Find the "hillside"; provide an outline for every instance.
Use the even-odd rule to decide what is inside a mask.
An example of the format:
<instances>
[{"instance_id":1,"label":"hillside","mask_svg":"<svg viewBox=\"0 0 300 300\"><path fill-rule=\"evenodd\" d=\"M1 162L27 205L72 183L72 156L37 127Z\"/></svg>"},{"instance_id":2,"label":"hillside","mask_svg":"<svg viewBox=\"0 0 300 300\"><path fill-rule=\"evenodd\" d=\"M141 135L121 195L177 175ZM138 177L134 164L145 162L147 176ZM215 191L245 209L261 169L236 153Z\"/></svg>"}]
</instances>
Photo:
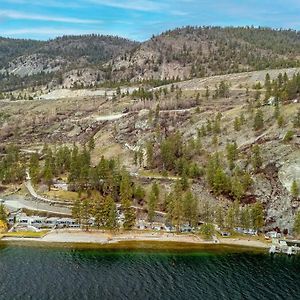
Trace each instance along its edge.
<instances>
[{"instance_id":1,"label":"hillside","mask_svg":"<svg viewBox=\"0 0 300 300\"><path fill-rule=\"evenodd\" d=\"M265 28L239 27L229 27L225 28L217 27L186 27L165 32L157 36L153 36L150 40L140 43L117 37L96 35L67 36L47 41L41 41L6 39L0 38L0 90L9 91L29 87L42 85L52 87L59 86L79 88L103 85L112 85L118 82L128 82L162 80L180 80L256 70L289 68L300 66L300 37L299 32L288 30L276 30Z\"/></svg>"},{"instance_id":2,"label":"hillside","mask_svg":"<svg viewBox=\"0 0 300 300\"><path fill-rule=\"evenodd\" d=\"M1 38L0 41L0 88L4 90L12 90L30 86L46 85L55 79L55 84L61 84L62 80L62 74L74 69L78 70L89 67L96 69L102 66L102 64L123 53L136 47L137 43L126 39L111 36L93 35L84 35L82 36L65 36L44 42L40 41L7 39Z\"/></svg>"},{"instance_id":3,"label":"hillside","mask_svg":"<svg viewBox=\"0 0 300 300\"><path fill-rule=\"evenodd\" d=\"M187 27L165 32L142 44L134 51L111 62L113 73L117 78L125 78L130 80L175 78L183 79L246 71L299 66L300 50L300 37L299 32L287 30L275 30L264 28L238 28L230 27L226 28L216 27Z\"/></svg>"},{"instance_id":4,"label":"hillside","mask_svg":"<svg viewBox=\"0 0 300 300\"><path fill-rule=\"evenodd\" d=\"M259 205L261 219L259 225L254 225L263 230L278 228L292 232L295 215L300 206L299 196L292 192L293 181L299 186L300 178L299 164L300 92L300 75L296 75L299 69L284 69L282 70L270 70L270 80L262 80L267 77L267 71L261 71L209 77L205 83L197 79L163 87L148 91L139 90L127 95L117 94L114 98L109 97L117 90L82 90L68 94L67 90L46 95L43 100L2 101L0 111L0 137L2 153L5 156L6 145L17 144L26 156L34 150L41 154L45 144L52 148L51 157L54 161L54 165L61 163L56 155L62 152L61 146L73 147L74 143L84 152L89 146L91 150L88 158L92 161L75 169L81 168L85 177L79 179L85 183L83 190L88 190L93 181L95 166L104 172L105 164L125 167L136 187L142 187L143 191L140 196L132 195L132 204L147 212L150 199L149 191L152 184L158 183L161 195L155 205L155 209L173 215L168 196L180 206L190 190L197 199L196 209L200 221L220 223L218 213L221 208L223 226L249 226L249 210ZM107 185L98 187L105 196L106 189L113 189L118 194L118 183L109 177ZM66 162L65 171L53 170L55 178L67 178L70 171L70 164ZM46 177L40 162L40 167L38 188L45 192ZM4 185L21 173L12 168L11 173L2 173ZM78 197L72 189L68 194L56 193L61 197ZM268 102L270 96L278 97L278 104ZM228 219L233 210L238 211L238 218ZM76 179L71 187L76 191ZM56 195L54 190L45 195ZM178 217L169 221L175 223ZM175 183L180 181L181 188ZM117 203L120 199L114 196ZM102 159L113 160L109 162ZM192 217L187 213L187 218Z\"/></svg>"}]
</instances>

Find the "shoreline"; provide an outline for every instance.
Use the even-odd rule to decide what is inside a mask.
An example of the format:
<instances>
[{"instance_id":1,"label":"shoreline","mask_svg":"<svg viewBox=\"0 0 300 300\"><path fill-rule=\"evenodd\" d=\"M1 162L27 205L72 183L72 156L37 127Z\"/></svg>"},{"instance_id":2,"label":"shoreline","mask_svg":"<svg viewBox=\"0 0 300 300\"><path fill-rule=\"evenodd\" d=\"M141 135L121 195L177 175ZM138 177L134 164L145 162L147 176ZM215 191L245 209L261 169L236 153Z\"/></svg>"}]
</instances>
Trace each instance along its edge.
<instances>
[{"instance_id":1,"label":"shoreline","mask_svg":"<svg viewBox=\"0 0 300 300\"><path fill-rule=\"evenodd\" d=\"M226 248L237 249L248 251L266 251L270 247L269 243L258 240L238 238L219 238L218 242L205 240L196 235L190 234L161 233L151 232L121 232L114 233L102 231L93 231L87 232L79 230L55 230L46 234L42 237L4 237L0 240L0 244L16 244L21 243L25 245L48 245L60 246L67 248L86 248L109 249L160 250L187 250L221 250Z\"/></svg>"}]
</instances>

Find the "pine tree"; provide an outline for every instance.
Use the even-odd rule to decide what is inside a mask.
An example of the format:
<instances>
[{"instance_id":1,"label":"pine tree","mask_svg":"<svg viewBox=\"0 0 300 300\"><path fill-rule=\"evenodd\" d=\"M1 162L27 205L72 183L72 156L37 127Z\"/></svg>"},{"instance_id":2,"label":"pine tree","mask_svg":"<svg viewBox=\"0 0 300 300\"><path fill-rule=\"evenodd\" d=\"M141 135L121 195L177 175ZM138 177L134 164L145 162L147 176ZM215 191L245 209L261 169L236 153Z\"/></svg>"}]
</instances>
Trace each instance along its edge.
<instances>
[{"instance_id":1,"label":"pine tree","mask_svg":"<svg viewBox=\"0 0 300 300\"><path fill-rule=\"evenodd\" d=\"M132 203L132 200L133 192L130 180L128 173L124 170L123 169L122 180L121 178L120 189L120 195L122 208L124 212L124 217L125 217L123 225L124 229L130 229L135 225L135 221L136 217L134 208L131 207Z\"/></svg>"},{"instance_id":2,"label":"pine tree","mask_svg":"<svg viewBox=\"0 0 300 300\"><path fill-rule=\"evenodd\" d=\"M4 205L1 203L0 206L0 221L5 222L3 223L7 223L7 213L6 213Z\"/></svg>"},{"instance_id":3,"label":"pine tree","mask_svg":"<svg viewBox=\"0 0 300 300\"><path fill-rule=\"evenodd\" d=\"M240 131L241 129L241 125L240 118L236 117L234 121L234 130L236 131Z\"/></svg>"},{"instance_id":4,"label":"pine tree","mask_svg":"<svg viewBox=\"0 0 300 300\"><path fill-rule=\"evenodd\" d=\"M228 191L229 185L229 179L222 168L220 167L216 169L215 172L213 180L213 190L216 195L220 195L223 193Z\"/></svg>"},{"instance_id":5,"label":"pine tree","mask_svg":"<svg viewBox=\"0 0 300 300\"><path fill-rule=\"evenodd\" d=\"M299 195L299 187L296 180L293 180L293 182L291 188L291 194L293 198L297 199Z\"/></svg>"},{"instance_id":6,"label":"pine tree","mask_svg":"<svg viewBox=\"0 0 300 300\"><path fill-rule=\"evenodd\" d=\"M251 214L252 224L254 229L259 230L263 227L264 223L264 212L263 207L261 203L258 202L254 204L251 209Z\"/></svg>"},{"instance_id":7,"label":"pine tree","mask_svg":"<svg viewBox=\"0 0 300 300\"><path fill-rule=\"evenodd\" d=\"M152 222L154 221L155 211L156 208L159 200L159 196L160 192L159 187L157 183L153 183L151 189L148 199L148 218L150 222Z\"/></svg>"},{"instance_id":8,"label":"pine tree","mask_svg":"<svg viewBox=\"0 0 300 300\"><path fill-rule=\"evenodd\" d=\"M280 115L277 119L277 123L279 128L282 128L284 124L284 119L282 115Z\"/></svg>"},{"instance_id":9,"label":"pine tree","mask_svg":"<svg viewBox=\"0 0 300 300\"><path fill-rule=\"evenodd\" d=\"M243 112L241 112L240 117L240 124L243 125L246 123L245 117Z\"/></svg>"},{"instance_id":10,"label":"pine tree","mask_svg":"<svg viewBox=\"0 0 300 300\"><path fill-rule=\"evenodd\" d=\"M246 230L250 229L251 225L251 218L250 211L248 206L247 206L243 208L241 212L241 216L240 221L241 219L241 225L243 229L248 229Z\"/></svg>"},{"instance_id":11,"label":"pine tree","mask_svg":"<svg viewBox=\"0 0 300 300\"><path fill-rule=\"evenodd\" d=\"M293 122L294 128L300 128L300 109L298 109L297 114L294 118Z\"/></svg>"},{"instance_id":12,"label":"pine tree","mask_svg":"<svg viewBox=\"0 0 300 300\"><path fill-rule=\"evenodd\" d=\"M142 187L141 185L137 185L136 187L135 185L134 194L134 198L139 201L143 200L145 197L145 191Z\"/></svg>"},{"instance_id":13,"label":"pine tree","mask_svg":"<svg viewBox=\"0 0 300 300\"><path fill-rule=\"evenodd\" d=\"M233 204L234 216L234 222L235 226L238 226L239 227L241 223L240 216L240 204L238 200L235 200Z\"/></svg>"},{"instance_id":14,"label":"pine tree","mask_svg":"<svg viewBox=\"0 0 300 300\"><path fill-rule=\"evenodd\" d=\"M157 203L156 202L156 196L154 192L152 191L151 191L148 197L148 218L149 222L153 223L152 222L154 221L155 213L155 208Z\"/></svg>"},{"instance_id":15,"label":"pine tree","mask_svg":"<svg viewBox=\"0 0 300 300\"><path fill-rule=\"evenodd\" d=\"M209 88L210 87L206 86L205 91L205 97L208 101L209 100L210 92Z\"/></svg>"},{"instance_id":16,"label":"pine tree","mask_svg":"<svg viewBox=\"0 0 300 300\"><path fill-rule=\"evenodd\" d=\"M29 172L30 174L31 179L34 184L38 183L39 179L39 157L37 153L33 153L30 158Z\"/></svg>"},{"instance_id":17,"label":"pine tree","mask_svg":"<svg viewBox=\"0 0 300 300\"><path fill-rule=\"evenodd\" d=\"M228 143L226 146L227 158L229 166L230 169L233 170L235 166L235 164L234 163L238 156L238 150L236 142L235 141L232 143Z\"/></svg>"},{"instance_id":18,"label":"pine tree","mask_svg":"<svg viewBox=\"0 0 300 300\"><path fill-rule=\"evenodd\" d=\"M215 221L217 225L221 228L224 228L224 216L223 207L220 205L219 204L215 213Z\"/></svg>"},{"instance_id":19,"label":"pine tree","mask_svg":"<svg viewBox=\"0 0 300 300\"><path fill-rule=\"evenodd\" d=\"M94 207L94 212L93 214L95 218L95 223L98 228L104 227L106 225L107 213L105 205L104 198L101 196L96 199Z\"/></svg>"},{"instance_id":20,"label":"pine tree","mask_svg":"<svg viewBox=\"0 0 300 300\"><path fill-rule=\"evenodd\" d=\"M236 224L235 223L235 214L234 216L235 211L233 206L231 205L227 211L226 217L225 221L226 225L227 228L232 229L234 228Z\"/></svg>"},{"instance_id":21,"label":"pine tree","mask_svg":"<svg viewBox=\"0 0 300 300\"><path fill-rule=\"evenodd\" d=\"M300 212L298 212L295 217L294 222L293 231L295 235L299 236L300 234Z\"/></svg>"},{"instance_id":22,"label":"pine tree","mask_svg":"<svg viewBox=\"0 0 300 300\"><path fill-rule=\"evenodd\" d=\"M72 216L80 225L81 223L81 202L79 198L74 201L74 204L72 208Z\"/></svg>"},{"instance_id":23,"label":"pine tree","mask_svg":"<svg viewBox=\"0 0 300 300\"><path fill-rule=\"evenodd\" d=\"M253 128L256 132L257 131L263 128L264 126L264 119L262 110L258 109L256 113L254 119Z\"/></svg>"},{"instance_id":24,"label":"pine tree","mask_svg":"<svg viewBox=\"0 0 300 300\"><path fill-rule=\"evenodd\" d=\"M81 220L81 222L83 226L86 230L88 230L90 225L89 222L91 215L91 207L88 199L84 199L81 204L80 214Z\"/></svg>"},{"instance_id":25,"label":"pine tree","mask_svg":"<svg viewBox=\"0 0 300 300\"><path fill-rule=\"evenodd\" d=\"M53 170L50 164L49 164L45 166L44 172L44 176L45 182L47 186L49 191L50 191L51 187L53 183L53 177L54 179Z\"/></svg>"},{"instance_id":26,"label":"pine tree","mask_svg":"<svg viewBox=\"0 0 300 300\"><path fill-rule=\"evenodd\" d=\"M91 151L95 149L95 141L93 137L91 137L88 142L88 147L89 151Z\"/></svg>"},{"instance_id":27,"label":"pine tree","mask_svg":"<svg viewBox=\"0 0 300 300\"><path fill-rule=\"evenodd\" d=\"M183 217L182 200L182 196L180 193L179 195L177 194L174 200L172 216L172 222L175 226L177 231L179 232L180 230L180 228L183 222Z\"/></svg>"},{"instance_id":28,"label":"pine tree","mask_svg":"<svg viewBox=\"0 0 300 300\"><path fill-rule=\"evenodd\" d=\"M260 152L260 148L259 145L254 145L252 148L252 165L255 172L257 172L260 168L262 165L262 160Z\"/></svg>"},{"instance_id":29,"label":"pine tree","mask_svg":"<svg viewBox=\"0 0 300 300\"><path fill-rule=\"evenodd\" d=\"M244 195L246 191L245 185L243 184L241 176L236 175L231 178L231 194L236 200L240 200Z\"/></svg>"},{"instance_id":30,"label":"pine tree","mask_svg":"<svg viewBox=\"0 0 300 300\"><path fill-rule=\"evenodd\" d=\"M147 165L150 169L153 168L154 164L154 147L152 142L150 141L148 141L146 145L146 153L147 161Z\"/></svg>"},{"instance_id":31,"label":"pine tree","mask_svg":"<svg viewBox=\"0 0 300 300\"><path fill-rule=\"evenodd\" d=\"M183 200L183 217L184 221L188 223L190 226L195 227L198 223L198 204L196 199L191 192L192 191L189 191L184 195Z\"/></svg>"},{"instance_id":32,"label":"pine tree","mask_svg":"<svg viewBox=\"0 0 300 300\"><path fill-rule=\"evenodd\" d=\"M115 203L112 197L110 195L105 198L105 210L107 213L106 219L105 226L107 229L113 230L118 228L117 217L117 208Z\"/></svg>"}]
</instances>

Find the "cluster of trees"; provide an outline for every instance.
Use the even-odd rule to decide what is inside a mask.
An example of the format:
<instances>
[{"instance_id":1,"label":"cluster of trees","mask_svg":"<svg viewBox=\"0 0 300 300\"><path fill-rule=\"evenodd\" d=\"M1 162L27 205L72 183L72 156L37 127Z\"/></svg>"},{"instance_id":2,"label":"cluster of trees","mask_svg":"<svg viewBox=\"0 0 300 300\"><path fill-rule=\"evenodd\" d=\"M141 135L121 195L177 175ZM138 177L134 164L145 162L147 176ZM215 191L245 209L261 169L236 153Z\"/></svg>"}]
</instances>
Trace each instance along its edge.
<instances>
[{"instance_id":1,"label":"cluster of trees","mask_svg":"<svg viewBox=\"0 0 300 300\"><path fill-rule=\"evenodd\" d=\"M252 180L250 174L246 172L235 166L235 161L238 157L238 152L237 147L235 143L228 143L226 149L227 147L227 158L229 170L226 172L224 165L221 160L219 153L213 154L208 161L206 169L206 177L207 181L211 188L214 194L219 195L224 194L233 197L234 199L241 200L245 195L248 190L252 184Z\"/></svg>"},{"instance_id":2,"label":"cluster of trees","mask_svg":"<svg viewBox=\"0 0 300 300\"><path fill-rule=\"evenodd\" d=\"M183 66L190 66L190 77L202 77L212 75L242 72L252 70L258 70L299 66L299 62L298 58L299 52L298 32L293 31L275 30L267 28L241 27L225 27L227 28L205 26L203 27L195 27L190 26L168 31L157 37L153 37L151 40L153 48L157 49L160 59L149 64L155 73L159 69L159 65L162 61L179 63ZM288 52L289 56L284 58ZM176 48L172 45L176 43Z\"/></svg>"},{"instance_id":3,"label":"cluster of trees","mask_svg":"<svg viewBox=\"0 0 300 300\"><path fill-rule=\"evenodd\" d=\"M49 72L43 72L43 71L36 74L31 75L27 75L22 77L14 74L6 73L3 75L0 74L0 90L4 92L8 92L12 91L19 90L26 88L31 87L46 85L50 82L55 78L57 74ZM12 100L16 100L16 98L18 98L11 94L9 98ZM30 99L32 98L28 97L26 97Z\"/></svg>"},{"instance_id":4,"label":"cluster of trees","mask_svg":"<svg viewBox=\"0 0 300 300\"><path fill-rule=\"evenodd\" d=\"M223 81L222 81L219 83L220 84L215 86L215 92L213 96L215 98L228 98L230 95L230 86L227 82Z\"/></svg>"},{"instance_id":5,"label":"cluster of trees","mask_svg":"<svg viewBox=\"0 0 300 300\"><path fill-rule=\"evenodd\" d=\"M217 135L221 133L221 121L222 115L223 114L219 113L211 120L212 119L207 119L206 122L206 124L203 124L199 129L198 127L197 133L198 139L202 138L209 135Z\"/></svg>"},{"instance_id":6,"label":"cluster of trees","mask_svg":"<svg viewBox=\"0 0 300 300\"><path fill-rule=\"evenodd\" d=\"M299 236L300 234L300 212L298 212L295 216L293 229L294 233L295 234Z\"/></svg>"},{"instance_id":7,"label":"cluster of trees","mask_svg":"<svg viewBox=\"0 0 300 300\"><path fill-rule=\"evenodd\" d=\"M235 131L239 131L243 128L241 127L246 124L246 120L243 111L239 117L235 117L234 124L234 129Z\"/></svg>"},{"instance_id":8,"label":"cluster of trees","mask_svg":"<svg viewBox=\"0 0 300 300\"><path fill-rule=\"evenodd\" d=\"M74 203L73 209L72 210L72 214L79 224L82 224L83 227L88 228L89 227L91 218L94 217L95 219L95 225L99 228L105 228L111 230L118 229L119 225L117 218L117 209L116 204L113 198L109 195L103 196L98 193L94 192L89 199L82 199L84 200L77 199Z\"/></svg>"},{"instance_id":9,"label":"cluster of trees","mask_svg":"<svg viewBox=\"0 0 300 300\"><path fill-rule=\"evenodd\" d=\"M29 169L32 180L35 183L42 181L48 185L49 189L53 183L53 178L67 173L70 188L78 192L79 196L75 204L73 212L75 218L79 220L83 225L88 225L88 221L91 217L95 217L96 223L99 227L115 228L117 226L116 219L116 206L112 203L120 202L125 218L123 227L127 229L131 228L135 222L135 211L132 207L132 203L134 199L141 200L145 197L145 193L141 187L133 183L127 171L119 166L119 162L113 159L107 160L102 157L98 165L92 167L89 150L85 147L80 151L75 144L71 150L65 146L53 150L49 147L45 146L43 150L44 156L44 163L41 165L37 154L32 154L29 165ZM92 147L94 143L90 142L88 146Z\"/></svg>"},{"instance_id":10,"label":"cluster of trees","mask_svg":"<svg viewBox=\"0 0 300 300\"><path fill-rule=\"evenodd\" d=\"M142 87L141 86L138 90L134 90L131 95L133 99L134 99L138 98L136 99L147 100L152 100L154 97L154 95L152 91L149 91Z\"/></svg>"},{"instance_id":11,"label":"cluster of trees","mask_svg":"<svg viewBox=\"0 0 300 300\"><path fill-rule=\"evenodd\" d=\"M226 161L222 161L222 156L218 153L211 155L205 167L198 166L196 159L204 153L201 141L203 137L211 134L215 137L222 132L221 123L222 114L218 113L213 120L209 120L198 129L198 134L196 139L192 138L184 142L180 132L175 132L164 138L156 136L155 141L149 141L146 146L147 167L151 169L159 168L164 173L171 172L184 178L201 178L206 172L206 179L213 192L218 195L222 194L233 197L235 199L242 199L251 186L252 182L250 174L238 168L235 163L239 156L239 152L235 141L227 144L225 153ZM252 165L253 172L258 172L262 165L262 159L259 145L254 145L251 150L251 159L247 162ZM259 130L264 125L262 111L258 110L254 122L254 126L255 130ZM143 154L142 151L135 153L135 159L136 163L142 165L143 159ZM239 131L240 126L246 122L243 113L237 120Z\"/></svg>"},{"instance_id":12,"label":"cluster of trees","mask_svg":"<svg viewBox=\"0 0 300 300\"><path fill-rule=\"evenodd\" d=\"M246 229L253 229L260 230L264 224L264 209L260 201L250 205L241 206L238 200L235 200L227 209L220 205L216 207L212 207L207 201L200 201L194 196L189 188L185 188L179 180L174 186L172 190L165 198L165 208L167 212L167 222L178 229L185 224L195 227L200 223L209 224L215 223L221 228L233 229L239 227Z\"/></svg>"},{"instance_id":13,"label":"cluster of trees","mask_svg":"<svg viewBox=\"0 0 300 300\"><path fill-rule=\"evenodd\" d=\"M189 188L184 186L179 180L175 185L173 189L170 193L166 195L165 202L165 206L167 213L167 223L168 223L176 227L178 231L181 225L188 224L193 227L197 227L199 220L199 202L197 198L193 195Z\"/></svg>"},{"instance_id":14,"label":"cluster of trees","mask_svg":"<svg viewBox=\"0 0 300 300\"><path fill-rule=\"evenodd\" d=\"M5 149L5 153L1 160L0 161L0 181L5 184L15 183L19 183L23 181L25 179L26 175L25 171L26 169L26 164L24 160L20 154L20 151L18 147L14 145L8 145Z\"/></svg>"},{"instance_id":15,"label":"cluster of trees","mask_svg":"<svg viewBox=\"0 0 300 300\"><path fill-rule=\"evenodd\" d=\"M224 208L218 207L215 213L215 221L217 225L221 228L227 228L232 229L238 227L245 229L251 229L260 230L264 225L264 209L261 203L257 202L253 204L244 206L240 206L238 200L231 204L224 214Z\"/></svg>"},{"instance_id":16,"label":"cluster of trees","mask_svg":"<svg viewBox=\"0 0 300 300\"><path fill-rule=\"evenodd\" d=\"M294 128L300 128L300 110L299 108L295 117L294 116L293 124Z\"/></svg>"},{"instance_id":17,"label":"cluster of trees","mask_svg":"<svg viewBox=\"0 0 300 300\"><path fill-rule=\"evenodd\" d=\"M19 89L26 87L46 85L50 82L55 79L58 84L62 84L62 71L66 71L72 69L94 65L100 65L123 53L127 50L130 51L136 47L139 43L118 37L92 34L93 35L66 36L48 41L36 41L20 39L0 39L0 67L8 71L10 62L17 60L19 63L23 63L22 58L25 55L31 55L31 60L34 54L42 56L44 61L59 67L60 71L50 72L41 72L37 74L23 77L18 76L8 72L0 75L0 89L4 91L9 91ZM109 68L102 67L102 71L104 79L110 80L111 72ZM57 63L55 58L60 58ZM80 60L80 66L77 65Z\"/></svg>"},{"instance_id":18,"label":"cluster of trees","mask_svg":"<svg viewBox=\"0 0 300 300\"><path fill-rule=\"evenodd\" d=\"M186 176L194 178L201 176L202 172L198 165L192 161L192 157L201 153L202 147L198 138L197 140L191 139L186 142L184 142L180 133L176 132L167 137L155 143L151 141L148 143L146 148L147 152L147 166L152 169L154 168L158 168L165 172L165 171L169 171L182 176Z\"/></svg>"},{"instance_id":19,"label":"cluster of trees","mask_svg":"<svg viewBox=\"0 0 300 300\"><path fill-rule=\"evenodd\" d=\"M263 129L264 125L264 115L262 110L260 109L258 109L255 114L253 124L253 128L255 131L259 131L259 130Z\"/></svg>"},{"instance_id":20,"label":"cluster of trees","mask_svg":"<svg viewBox=\"0 0 300 300\"><path fill-rule=\"evenodd\" d=\"M272 96L274 96L276 101L278 102L280 100L284 101L296 99L300 92L300 73L294 74L292 78L289 78L287 74L285 72L282 76L281 72L276 79L272 81L271 82L270 76L267 72L264 85L266 91L265 96L265 100L267 100Z\"/></svg>"}]
</instances>

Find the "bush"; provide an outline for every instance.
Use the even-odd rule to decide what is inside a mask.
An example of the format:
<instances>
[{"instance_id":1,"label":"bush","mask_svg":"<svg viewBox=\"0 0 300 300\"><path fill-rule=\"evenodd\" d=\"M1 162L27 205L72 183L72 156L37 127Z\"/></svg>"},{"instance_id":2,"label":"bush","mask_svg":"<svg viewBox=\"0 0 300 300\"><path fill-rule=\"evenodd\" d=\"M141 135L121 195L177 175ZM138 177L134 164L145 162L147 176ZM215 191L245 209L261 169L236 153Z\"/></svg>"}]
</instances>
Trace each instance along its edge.
<instances>
[{"instance_id":1,"label":"bush","mask_svg":"<svg viewBox=\"0 0 300 300\"><path fill-rule=\"evenodd\" d=\"M288 142L292 140L294 135L294 132L290 130L285 134L283 141L286 142Z\"/></svg>"},{"instance_id":2,"label":"bush","mask_svg":"<svg viewBox=\"0 0 300 300\"><path fill-rule=\"evenodd\" d=\"M205 239L211 239L214 233L215 233L215 229L213 224L207 223L208 224L203 224L200 228L200 234L202 234L203 235Z\"/></svg>"}]
</instances>

